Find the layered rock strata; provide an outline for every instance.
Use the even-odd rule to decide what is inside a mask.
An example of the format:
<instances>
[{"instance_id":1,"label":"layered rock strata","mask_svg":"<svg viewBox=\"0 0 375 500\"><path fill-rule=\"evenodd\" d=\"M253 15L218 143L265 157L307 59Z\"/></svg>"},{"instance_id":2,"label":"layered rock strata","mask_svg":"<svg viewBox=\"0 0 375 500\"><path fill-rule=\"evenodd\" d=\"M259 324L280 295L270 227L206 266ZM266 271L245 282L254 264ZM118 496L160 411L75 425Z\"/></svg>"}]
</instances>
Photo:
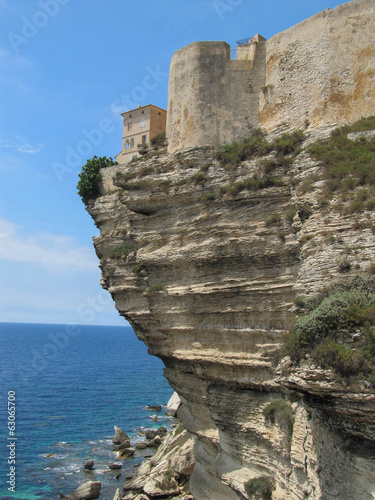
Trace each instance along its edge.
<instances>
[{"instance_id":1,"label":"layered rock strata","mask_svg":"<svg viewBox=\"0 0 375 500\"><path fill-rule=\"evenodd\" d=\"M102 195L87 207L101 233L94 241L102 272L102 285L109 290L120 313L131 323L137 336L147 344L150 354L158 356L165 362L165 375L182 400L178 415L186 429L196 436L194 469L189 486L196 500L229 500L248 497L253 478L274 478L273 499L311 499L370 500L375 492L374 455L375 391L361 383L354 387L341 383L334 374L305 362L299 367L276 367L275 358L284 334L292 325L296 313L291 299L297 293L312 294L342 276L336 260L344 254L350 253L353 265L346 276L368 268L375 252L374 212L343 216L333 208L327 212L318 205L322 184L317 178L321 166L310 158L306 147L318 138L327 137L332 128L321 128L308 133L303 148L291 168L278 167L273 173L277 185L255 190L229 190L222 187L264 175L260 159L242 162L235 171L225 168L215 159L212 148L193 148L170 155L163 150L125 166L114 166L103 171ZM289 401L294 423L291 431L264 416L264 410L275 398ZM299 189L306 179L312 179L308 190Z\"/></svg>"}]
</instances>

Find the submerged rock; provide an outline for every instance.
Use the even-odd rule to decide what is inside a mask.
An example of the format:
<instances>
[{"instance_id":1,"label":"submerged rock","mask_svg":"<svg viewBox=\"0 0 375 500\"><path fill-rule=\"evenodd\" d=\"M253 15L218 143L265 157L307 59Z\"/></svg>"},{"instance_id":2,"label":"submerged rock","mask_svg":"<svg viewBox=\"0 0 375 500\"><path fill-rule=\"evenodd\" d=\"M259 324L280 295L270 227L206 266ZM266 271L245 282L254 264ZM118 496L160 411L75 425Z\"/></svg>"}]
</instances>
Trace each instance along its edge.
<instances>
[{"instance_id":1,"label":"submerged rock","mask_svg":"<svg viewBox=\"0 0 375 500\"><path fill-rule=\"evenodd\" d=\"M139 441L141 442L136 442L135 444L135 448L138 449L146 449L147 447L147 443L143 441Z\"/></svg>"},{"instance_id":2,"label":"submerged rock","mask_svg":"<svg viewBox=\"0 0 375 500\"><path fill-rule=\"evenodd\" d=\"M111 470L117 470L122 468L122 464L110 463L108 465Z\"/></svg>"},{"instance_id":3,"label":"submerged rock","mask_svg":"<svg viewBox=\"0 0 375 500\"><path fill-rule=\"evenodd\" d=\"M146 408L148 410L156 411L160 412L162 408L161 405L147 405Z\"/></svg>"},{"instance_id":4,"label":"submerged rock","mask_svg":"<svg viewBox=\"0 0 375 500\"><path fill-rule=\"evenodd\" d=\"M153 438L157 435L157 431L155 430L146 430L145 432L145 436L147 440L148 440L155 439Z\"/></svg>"},{"instance_id":5,"label":"submerged rock","mask_svg":"<svg viewBox=\"0 0 375 500\"><path fill-rule=\"evenodd\" d=\"M135 449L130 447L129 448L125 448L120 450L118 450L120 455L126 457L132 456L135 452Z\"/></svg>"},{"instance_id":6,"label":"submerged rock","mask_svg":"<svg viewBox=\"0 0 375 500\"><path fill-rule=\"evenodd\" d=\"M88 482L83 484L77 488L69 498L72 500L94 500L99 498L100 494L101 486L101 482L97 481L95 482Z\"/></svg>"}]
</instances>

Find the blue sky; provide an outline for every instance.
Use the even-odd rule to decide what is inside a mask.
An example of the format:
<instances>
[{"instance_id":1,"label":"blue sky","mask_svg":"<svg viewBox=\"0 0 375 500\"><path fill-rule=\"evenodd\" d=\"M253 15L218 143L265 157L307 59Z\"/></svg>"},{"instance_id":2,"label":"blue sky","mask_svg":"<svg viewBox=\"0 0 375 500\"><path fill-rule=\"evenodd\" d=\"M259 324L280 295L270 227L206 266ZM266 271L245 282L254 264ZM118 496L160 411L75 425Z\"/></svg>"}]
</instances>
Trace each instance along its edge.
<instances>
[{"instance_id":1,"label":"blue sky","mask_svg":"<svg viewBox=\"0 0 375 500\"><path fill-rule=\"evenodd\" d=\"M153 104L166 109L170 59L175 51L192 42L200 40L224 40L234 47L236 40L260 34L268 38L326 8L333 8L343 2L332 0L176 0L0 0L0 106L0 321L124 325L126 320L120 318L108 293L101 290L98 263L92 245L92 239L98 232L76 192L78 172L87 159L95 155L115 156L121 149L122 123L120 114L135 104Z\"/></svg>"}]
</instances>

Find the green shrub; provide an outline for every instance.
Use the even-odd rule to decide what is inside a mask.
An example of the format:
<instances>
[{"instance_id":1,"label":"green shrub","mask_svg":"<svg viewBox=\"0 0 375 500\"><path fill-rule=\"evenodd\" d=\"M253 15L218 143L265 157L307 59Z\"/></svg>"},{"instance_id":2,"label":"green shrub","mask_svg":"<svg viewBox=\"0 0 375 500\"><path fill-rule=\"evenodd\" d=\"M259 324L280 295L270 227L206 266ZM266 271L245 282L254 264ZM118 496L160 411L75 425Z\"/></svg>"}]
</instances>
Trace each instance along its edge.
<instances>
[{"instance_id":1,"label":"green shrub","mask_svg":"<svg viewBox=\"0 0 375 500\"><path fill-rule=\"evenodd\" d=\"M149 148L147 144L145 143L141 143L137 145L137 147L138 153L142 156L146 155L149 151Z\"/></svg>"},{"instance_id":2,"label":"green shrub","mask_svg":"<svg viewBox=\"0 0 375 500\"><path fill-rule=\"evenodd\" d=\"M290 443L293 432L294 420L295 420L290 402L284 399L278 398L271 402L264 408L263 413L264 417L269 421L274 424L275 423L284 431L288 441Z\"/></svg>"},{"instance_id":3,"label":"green shrub","mask_svg":"<svg viewBox=\"0 0 375 500\"><path fill-rule=\"evenodd\" d=\"M251 500L256 495L258 499L259 497L263 500L272 500L272 493L275 488L275 483L274 479L268 476L263 475L263 476L258 477L248 481L245 484L245 489L246 493Z\"/></svg>"},{"instance_id":4,"label":"green shrub","mask_svg":"<svg viewBox=\"0 0 375 500\"><path fill-rule=\"evenodd\" d=\"M271 146L265 138L265 134L259 129L254 129L248 137L241 143L235 141L230 144L224 145L217 151L216 158L225 166L235 167L241 163L242 161L267 154L271 151Z\"/></svg>"},{"instance_id":5,"label":"green shrub","mask_svg":"<svg viewBox=\"0 0 375 500\"><path fill-rule=\"evenodd\" d=\"M289 134L284 134L280 137L276 138L272 143L268 142L263 131L258 128L252 130L251 134L242 142L234 142L223 146L217 151L216 156L223 166L230 170L235 169L243 161L267 155L273 151L276 153L276 158L265 160L262 163L266 175L272 172L275 168L280 166L287 167L293 163L296 156L300 151L299 147L305 139L304 131L298 130Z\"/></svg>"},{"instance_id":6,"label":"green shrub","mask_svg":"<svg viewBox=\"0 0 375 500\"><path fill-rule=\"evenodd\" d=\"M337 262L338 268L340 272L347 272L351 270L352 266L352 265L349 258L346 256L341 256L343 257L338 258L336 262Z\"/></svg>"},{"instance_id":7,"label":"green shrub","mask_svg":"<svg viewBox=\"0 0 375 500\"><path fill-rule=\"evenodd\" d=\"M289 208L291 209L288 209L285 215L287 222L290 222L288 223L292 224L295 216L297 212L298 211L294 208Z\"/></svg>"},{"instance_id":8,"label":"green shrub","mask_svg":"<svg viewBox=\"0 0 375 500\"><path fill-rule=\"evenodd\" d=\"M326 368L332 368L335 372L344 377L357 376L375 376L375 276L356 276L323 290L321 294L308 298L303 298L298 305L306 311L298 317L293 326L284 339L284 354L290 355L293 360L298 361L308 353L319 363ZM354 331L360 333L354 351L350 332Z\"/></svg>"},{"instance_id":9,"label":"green shrub","mask_svg":"<svg viewBox=\"0 0 375 500\"><path fill-rule=\"evenodd\" d=\"M108 251L107 256L116 259L125 259L129 254L131 252L135 250L134 246L130 245L122 244L124 245L119 245L112 249Z\"/></svg>"},{"instance_id":10,"label":"green shrub","mask_svg":"<svg viewBox=\"0 0 375 500\"><path fill-rule=\"evenodd\" d=\"M137 175L139 176L137 177L144 177L148 175L150 175L154 173L154 168L150 166L146 166L141 169Z\"/></svg>"},{"instance_id":11,"label":"green shrub","mask_svg":"<svg viewBox=\"0 0 375 500\"><path fill-rule=\"evenodd\" d=\"M343 377L348 377L359 374L364 365L364 359L360 354L348 348L341 344L339 344L333 340L326 339L318 346L314 353L314 359L324 368L331 368Z\"/></svg>"},{"instance_id":12,"label":"green shrub","mask_svg":"<svg viewBox=\"0 0 375 500\"><path fill-rule=\"evenodd\" d=\"M167 133L163 132L156 135L150 139L151 144L155 146L159 145L163 145L166 140L166 134Z\"/></svg>"},{"instance_id":13,"label":"green shrub","mask_svg":"<svg viewBox=\"0 0 375 500\"><path fill-rule=\"evenodd\" d=\"M141 264L138 264L132 268L132 272L135 274L140 274L143 268Z\"/></svg>"},{"instance_id":14,"label":"green shrub","mask_svg":"<svg viewBox=\"0 0 375 500\"><path fill-rule=\"evenodd\" d=\"M279 214L272 214L272 215L268 217L265 221L265 226L268 227L278 225L281 223L281 218Z\"/></svg>"},{"instance_id":15,"label":"green shrub","mask_svg":"<svg viewBox=\"0 0 375 500\"><path fill-rule=\"evenodd\" d=\"M366 200L374 197L375 189L375 136L369 140L362 138L355 140L348 139L347 135L352 132L362 131L375 129L375 116L371 116L360 120L351 125L345 126L334 130L328 139L318 141L309 148L309 152L312 158L322 163L324 171L323 176L325 180L325 189L328 194L336 192L341 193L354 193L356 188L363 186L371 188L371 191L366 193L364 189L358 191L348 209L349 213L359 212L365 209L373 209L366 206ZM375 206L372 202L369 207Z\"/></svg>"},{"instance_id":16,"label":"green shrub","mask_svg":"<svg viewBox=\"0 0 375 500\"><path fill-rule=\"evenodd\" d=\"M213 201L217 198L217 194L213 192L208 192L210 193L207 193L200 198L200 201L204 203L208 203Z\"/></svg>"},{"instance_id":17,"label":"green shrub","mask_svg":"<svg viewBox=\"0 0 375 500\"><path fill-rule=\"evenodd\" d=\"M200 171L203 172L207 172L211 166L211 163L207 163L203 164L200 168Z\"/></svg>"},{"instance_id":18,"label":"green shrub","mask_svg":"<svg viewBox=\"0 0 375 500\"><path fill-rule=\"evenodd\" d=\"M148 286L147 293L154 293L158 292L163 291L165 287L161 284L155 284L157 285L153 285L149 287Z\"/></svg>"},{"instance_id":19,"label":"green shrub","mask_svg":"<svg viewBox=\"0 0 375 500\"><path fill-rule=\"evenodd\" d=\"M127 182L135 178L137 174L133 171L134 172L129 172L125 174L120 172L116 173L112 180L114 185L123 189L127 187Z\"/></svg>"},{"instance_id":20,"label":"green shrub","mask_svg":"<svg viewBox=\"0 0 375 500\"><path fill-rule=\"evenodd\" d=\"M109 167L118 164L111 158L94 156L92 159L88 160L84 166L83 165L79 174L79 180L77 186L78 193L85 205L90 199L96 199L99 195L99 183L102 178L100 171L103 168Z\"/></svg>"},{"instance_id":21,"label":"green shrub","mask_svg":"<svg viewBox=\"0 0 375 500\"><path fill-rule=\"evenodd\" d=\"M302 130L298 130L291 133L287 133L275 139L272 144L272 148L276 153L278 155L298 154L301 150L299 148L305 139L305 135Z\"/></svg>"},{"instance_id":22,"label":"green shrub","mask_svg":"<svg viewBox=\"0 0 375 500\"><path fill-rule=\"evenodd\" d=\"M201 172L197 172L190 177L190 180L196 184L200 184L201 185L205 184L206 181L210 179L209 178L205 173Z\"/></svg>"}]
</instances>

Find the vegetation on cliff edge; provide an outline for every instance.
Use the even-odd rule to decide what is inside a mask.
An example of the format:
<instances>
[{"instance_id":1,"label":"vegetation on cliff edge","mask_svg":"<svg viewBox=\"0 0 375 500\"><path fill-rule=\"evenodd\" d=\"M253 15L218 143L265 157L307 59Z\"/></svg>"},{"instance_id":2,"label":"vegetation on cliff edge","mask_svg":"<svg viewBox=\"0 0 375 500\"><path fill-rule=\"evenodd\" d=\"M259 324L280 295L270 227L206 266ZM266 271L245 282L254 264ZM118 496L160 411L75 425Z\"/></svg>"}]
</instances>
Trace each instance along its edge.
<instances>
[{"instance_id":1,"label":"vegetation on cliff edge","mask_svg":"<svg viewBox=\"0 0 375 500\"><path fill-rule=\"evenodd\" d=\"M263 476L258 477L250 480L245 483L245 489L246 493L250 499L254 499L269 500L272 498L272 493L275 488L275 480L268 476L263 475Z\"/></svg>"},{"instance_id":2,"label":"vegetation on cliff edge","mask_svg":"<svg viewBox=\"0 0 375 500\"><path fill-rule=\"evenodd\" d=\"M323 168L321 179L325 181L321 201L321 205L327 205L334 194L342 204L339 210L344 214L361 212L365 210L375 210L375 135L367 137L363 136L353 139L348 139L348 133L363 132L375 130L375 116L370 116L359 120L351 125L347 125L333 130L329 138L317 141L308 150L311 157L321 163Z\"/></svg>"},{"instance_id":3,"label":"vegetation on cliff edge","mask_svg":"<svg viewBox=\"0 0 375 500\"><path fill-rule=\"evenodd\" d=\"M306 138L302 130L297 130L291 133L286 133L279 137L270 143L266 138L265 134L261 129L257 128L252 130L251 134L243 142L234 142L223 146L217 151L216 156L223 166L231 170L235 169L243 161L267 155L274 151L276 158L268 161L266 165L269 172L278 165L288 165L292 164L295 157L300 151L300 146Z\"/></svg>"},{"instance_id":4,"label":"vegetation on cliff edge","mask_svg":"<svg viewBox=\"0 0 375 500\"><path fill-rule=\"evenodd\" d=\"M285 339L285 354L290 355L294 361L299 361L307 356L324 368L331 368L339 375L345 378L367 378L371 383L375 383L375 276L356 276L348 280L337 283L323 290L319 295L304 299L300 298L296 301L301 313Z\"/></svg>"},{"instance_id":5,"label":"vegetation on cliff edge","mask_svg":"<svg viewBox=\"0 0 375 500\"><path fill-rule=\"evenodd\" d=\"M79 180L77 186L78 193L85 205L90 199L95 199L100 195L99 184L102 178L100 170L103 168L109 167L117 164L118 163L111 158L94 156L92 159L87 160L86 164L82 166L81 172L79 174Z\"/></svg>"}]
</instances>

